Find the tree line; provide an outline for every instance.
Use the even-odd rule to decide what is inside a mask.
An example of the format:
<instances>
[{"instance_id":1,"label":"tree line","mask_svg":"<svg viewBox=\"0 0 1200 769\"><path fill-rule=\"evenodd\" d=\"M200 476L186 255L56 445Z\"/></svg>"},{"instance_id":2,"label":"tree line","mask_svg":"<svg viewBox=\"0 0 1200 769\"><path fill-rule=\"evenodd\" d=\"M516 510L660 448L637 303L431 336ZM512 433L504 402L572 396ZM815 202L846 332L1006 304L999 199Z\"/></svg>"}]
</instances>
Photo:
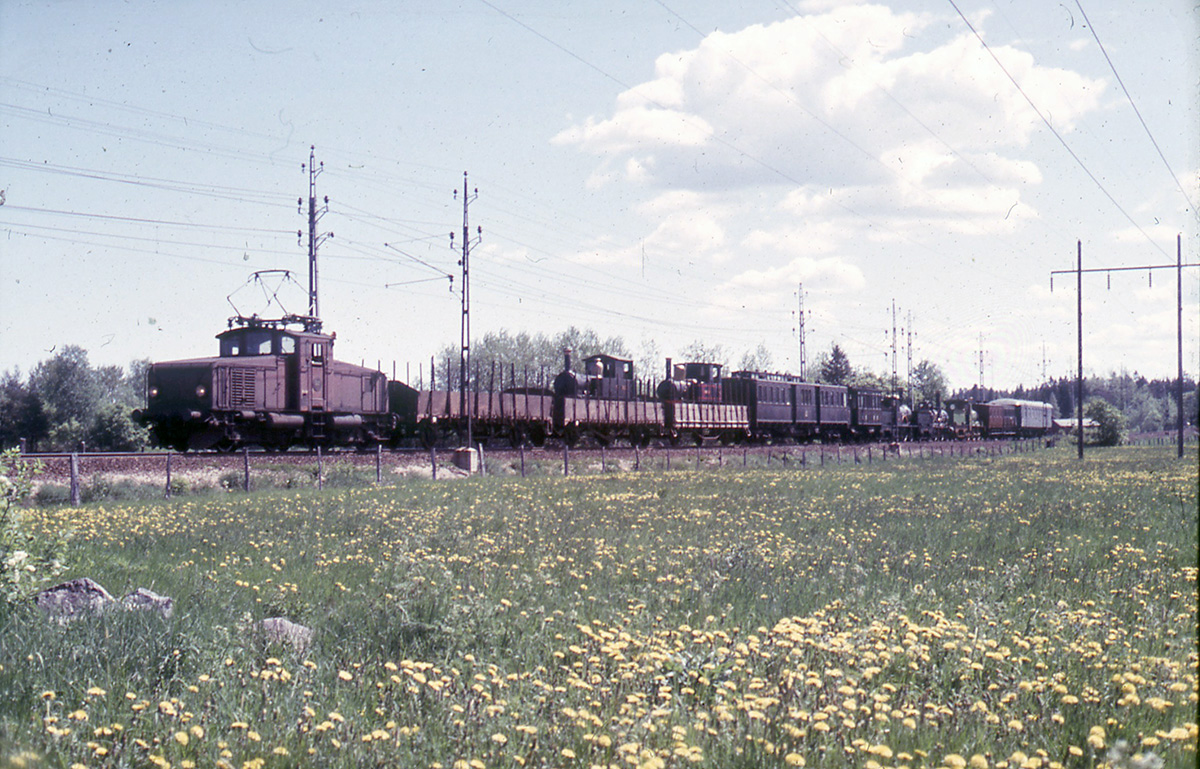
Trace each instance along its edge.
<instances>
[{"instance_id":1,"label":"tree line","mask_svg":"<svg viewBox=\"0 0 1200 769\"><path fill-rule=\"evenodd\" d=\"M92 366L85 349L69 344L34 366L26 377L14 369L0 375L0 448L18 447L23 439L29 451L131 451L147 447L148 431L132 422L131 411L145 406L145 381L149 360L135 360L127 366ZM665 373L665 358L656 342L647 339L632 347L619 336L604 337L593 330L572 327L555 334L500 331L486 333L472 344L468 386L475 390L516 386L545 387L563 367L563 349L572 349L572 368L579 375L585 358L601 353L634 361L635 376L647 383L649 393ZM890 375L855 366L837 343L818 355L806 378L817 382L877 389L902 396L913 403L938 403L951 396L981 401L1010 397L1047 402L1054 406L1056 418L1075 415L1076 381L1066 376L1027 388L1022 385L1012 390L973 387L951 391L941 367L927 359L915 364L911 376L893 381ZM1126 430L1138 433L1172 430L1178 421L1174 381L1121 372L1084 379L1084 401L1103 403L1120 416ZM696 340L679 351L675 362L720 362L726 370L773 371L773 358L764 344L736 355L721 345ZM425 365L410 373L411 386L455 390L459 385L460 347L448 344L434 355L432 377ZM1200 422L1196 381L1185 377L1184 416L1190 425Z\"/></svg>"},{"instance_id":2,"label":"tree line","mask_svg":"<svg viewBox=\"0 0 1200 769\"><path fill-rule=\"evenodd\" d=\"M129 416L133 410L144 406L145 375L150 362L145 360L134 361L126 368L111 365L94 367L90 364L87 351L78 346L68 345L55 352L51 357L36 364L25 378L16 370L6 371L0 378L0 448L18 447L24 439L28 451L132 451L145 447L149 439L146 430L135 424Z\"/></svg>"}]
</instances>

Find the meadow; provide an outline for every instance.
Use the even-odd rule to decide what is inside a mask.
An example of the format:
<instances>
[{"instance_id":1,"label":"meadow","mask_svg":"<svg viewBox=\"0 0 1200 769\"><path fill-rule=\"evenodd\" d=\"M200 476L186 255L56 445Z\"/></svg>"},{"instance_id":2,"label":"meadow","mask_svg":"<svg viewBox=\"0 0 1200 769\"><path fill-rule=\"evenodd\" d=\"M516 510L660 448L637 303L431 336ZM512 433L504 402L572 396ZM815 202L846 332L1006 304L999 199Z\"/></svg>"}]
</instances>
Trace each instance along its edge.
<instances>
[{"instance_id":1,"label":"meadow","mask_svg":"<svg viewBox=\"0 0 1200 769\"><path fill-rule=\"evenodd\" d=\"M388 487L287 490L27 510L27 520L44 531L69 536L67 577L90 576L118 596L140 586L174 597L174 615L118 610L64 625L48 621L28 602L0 612L0 767L436 767L913 767L1192 767L1197 759L1197 462L1158 447L1096 450L1080 463L1069 448L994 457L892 461L887 464L621 472L563 478L398 479ZM263 644L251 630L258 620L283 615L316 631L310 648Z\"/></svg>"}]
</instances>

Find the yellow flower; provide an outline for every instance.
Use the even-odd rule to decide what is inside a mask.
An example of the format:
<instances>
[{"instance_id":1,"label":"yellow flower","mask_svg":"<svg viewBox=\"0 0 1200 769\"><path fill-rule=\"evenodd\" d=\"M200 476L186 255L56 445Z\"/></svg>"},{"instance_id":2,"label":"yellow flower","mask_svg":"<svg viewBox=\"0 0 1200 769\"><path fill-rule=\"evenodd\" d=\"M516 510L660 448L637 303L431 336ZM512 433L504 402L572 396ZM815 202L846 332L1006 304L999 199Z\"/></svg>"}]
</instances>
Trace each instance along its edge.
<instances>
[{"instance_id":1,"label":"yellow flower","mask_svg":"<svg viewBox=\"0 0 1200 769\"><path fill-rule=\"evenodd\" d=\"M349 681L353 680L353 675L349 672L345 670L339 670L338 674L338 678L344 681Z\"/></svg>"},{"instance_id":2,"label":"yellow flower","mask_svg":"<svg viewBox=\"0 0 1200 769\"><path fill-rule=\"evenodd\" d=\"M205 732L203 727L197 724L192 726L189 730L192 736L198 739L203 739Z\"/></svg>"},{"instance_id":3,"label":"yellow flower","mask_svg":"<svg viewBox=\"0 0 1200 769\"><path fill-rule=\"evenodd\" d=\"M951 754L943 758L943 764L951 769L965 769L967 762L960 754Z\"/></svg>"},{"instance_id":4,"label":"yellow flower","mask_svg":"<svg viewBox=\"0 0 1200 769\"><path fill-rule=\"evenodd\" d=\"M973 754L968 763L971 769L988 769L989 764L985 756L978 754Z\"/></svg>"},{"instance_id":5,"label":"yellow flower","mask_svg":"<svg viewBox=\"0 0 1200 769\"><path fill-rule=\"evenodd\" d=\"M567 758L572 759L576 758L576 755L574 751L568 748L563 748L560 754Z\"/></svg>"},{"instance_id":6,"label":"yellow flower","mask_svg":"<svg viewBox=\"0 0 1200 769\"><path fill-rule=\"evenodd\" d=\"M792 752L794 753L789 753L784 757L785 764L789 766L804 767L806 763L804 757L799 754Z\"/></svg>"},{"instance_id":7,"label":"yellow flower","mask_svg":"<svg viewBox=\"0 0 1200 769\"><path fill-rule=\"evenodd\" d=\"M183 731L179 731L174 734L174 740L182 746L187 746L189 742L189 736L187 732Z\"/></svg>"},{"instance_id":8,"label":"yellow flower","mask_svg":"<svg viewBox=\"0 0 1200 769\"><path fill-rule=\"evenodd\" d=\"M104 689L97 686L92 686L86 692L88 696L92 696L101 697L106 696L107 692Z\"/></svg>"},{"instance_id":9,"label":"yellow flower","mask_svg":"<svg viewBox=\"0 0 1200 769\"><path fill-rule=\"evenodd\" d=\"M491 740L501 745L506 744L508 740L507 736L501 733L496 733L491 736Z\"/></svg>"}]
</instances>

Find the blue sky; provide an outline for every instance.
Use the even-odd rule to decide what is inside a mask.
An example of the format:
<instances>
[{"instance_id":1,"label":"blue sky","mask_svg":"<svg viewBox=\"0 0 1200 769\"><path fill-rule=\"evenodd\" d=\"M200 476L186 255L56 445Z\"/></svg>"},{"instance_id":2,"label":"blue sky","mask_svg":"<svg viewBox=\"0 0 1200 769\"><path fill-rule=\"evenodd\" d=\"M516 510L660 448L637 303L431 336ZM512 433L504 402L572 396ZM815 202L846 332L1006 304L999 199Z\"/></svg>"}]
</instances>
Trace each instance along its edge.
<instances>
[{"instance_id":1,"label":"blue sky","mask_svg":"<svg viewBox=\"0 0 1200 769\"><path fill-rule=\"evenodd\" d=\"M447 233L461 230L463 172L480 192L469 214L484 236L471 255L474 334L502 328L552 334L572 324L623 337L635 354L676 355L695 339L723 346L733 364L761 343L779 370L797 371L797 288L803 284L809 361L837 342L857 365L889 373L893 301L901 330L899 371L905 373L908 329L914 332L913 357L941 364L955 387L978 382L982 348L986 386L1009 387L1075 371L1074 280L1050 280L1050 270L1073 268L1079 239L1087 268L1173 263L1179 233L1186 261L1198 262L1200 22L1192 2L841 2L365 2L0 2L0 369L27 369L65 343L82 345L103 365L214 354L214 336L235 311L270 311L250 273L280 267L306 280L305 247L296 241L310 145L324 166L316 188L331 200L320 230L335 233L321 248L321 310L342 359L414 367L459 337L460 304L445 275L459 272ZM1174 376L1176 276L1165 271L1084 277L1086 369ZM1184 275L1185 368L1200 369L1200 269ZM305 310L305 290L286 285L279 294L289 312Z\"/></svg>"}]
</instances>

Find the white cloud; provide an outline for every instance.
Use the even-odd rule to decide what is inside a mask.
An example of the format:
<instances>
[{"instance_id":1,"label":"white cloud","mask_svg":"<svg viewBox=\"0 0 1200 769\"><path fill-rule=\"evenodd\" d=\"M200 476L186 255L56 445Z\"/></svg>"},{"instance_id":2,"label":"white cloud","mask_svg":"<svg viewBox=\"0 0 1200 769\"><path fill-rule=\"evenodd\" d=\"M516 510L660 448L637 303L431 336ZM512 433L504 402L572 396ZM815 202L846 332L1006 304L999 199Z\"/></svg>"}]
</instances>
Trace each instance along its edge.
<instances>
[{"instance_id":1,"label":"white cloud","mask_svg":"<svg viewBox=\"0 0 1200 769\"><path fill-rule=\"evenodd\" d=\"M661 55L656 61L654 79L620 94L610 117L589 119L559 133L554 142L576 146L608 163L615 157L632 161L639 181L669 186L696 184L696 171L702 167L706 185L731 188L768 183L825 187L879 182L899 172L888 160L899 149L932 143L940 147L939 178L992 172L970 158L991 157L991 166L1007 166L1002 182L1022 163L1012 153L1044 128L1039 117L973 36L966 32L946 41L928 30L935 18L872 5L838 5L823 13L706 37L694 49ZM1037 65L1030 54L1009 46L995 46L993 52L1060 133L1071 131L1081 116L1097 108L1105 84L1070 71ZM1038 178L1037 168L1023 167L1018 175L1027 183Z\"/></svg>"}]
</instances>

